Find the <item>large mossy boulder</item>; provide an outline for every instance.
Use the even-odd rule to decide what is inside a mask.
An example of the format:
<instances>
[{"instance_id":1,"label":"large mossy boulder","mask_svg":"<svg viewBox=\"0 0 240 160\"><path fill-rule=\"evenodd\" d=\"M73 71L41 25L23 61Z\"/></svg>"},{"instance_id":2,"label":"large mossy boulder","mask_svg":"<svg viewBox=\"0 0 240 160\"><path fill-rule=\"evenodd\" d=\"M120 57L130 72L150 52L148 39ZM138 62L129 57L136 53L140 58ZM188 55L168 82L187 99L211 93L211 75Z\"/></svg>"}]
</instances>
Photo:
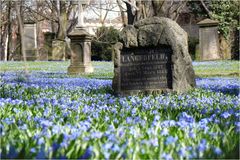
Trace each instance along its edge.
<instances>
[{"instance_id":1,"label":"large mossy boulder","mask_svg":"<svg viewBox=\"0 0 240 160\"><path fill-rule=\"evenodd\" d=\"M172 87L165 91L173 91L178 93L182 93L187 91L192 88L196 85L195 79L195 75L192 64L192 60L189 54L188 49L188 37L186 32L174 21L170 19L166 18L152 17L153 18L144 19L137 22L133 25L129 25L124 28L121 32L119 42L113 46L114 65L114 69L113 88L115 92L120 94L126 92L121 89L121 62L121 58L122 50L130 48L136 48L169 46L172 50L171 57Z\"/></svg>"}]
</instances>

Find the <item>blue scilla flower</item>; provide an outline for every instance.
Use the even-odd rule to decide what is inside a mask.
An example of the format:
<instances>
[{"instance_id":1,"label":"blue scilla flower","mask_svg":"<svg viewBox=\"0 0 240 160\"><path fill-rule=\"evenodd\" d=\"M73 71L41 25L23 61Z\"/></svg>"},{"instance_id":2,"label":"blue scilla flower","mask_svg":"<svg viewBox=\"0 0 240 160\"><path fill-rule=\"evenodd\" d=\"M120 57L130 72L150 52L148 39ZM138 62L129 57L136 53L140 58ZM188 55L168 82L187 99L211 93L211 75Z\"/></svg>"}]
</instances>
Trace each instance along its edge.
<instances>
[{"instance_id":1,"label":"blue scilla flower","mask_svg":"<svg viewBox=\"0 0 240 160\"><path fill-rule=\"evenodd\" d=\"M41 145L45 143L45 141L43 137L42 136L39 140L38 138L37 144L40 145Z\"/></svg>"},{"instance_id":2,"label":"blue scilla flower","mask_svg":"<svg viewBox=\"0 0 240 160\"><path fill-rule=\"evenodd\" d=\"M172 127L176 125L176 121L174 120L168 120L161 122L161 126L164 127Z\"/></svg>"},{"instance_id":3,"label":"blue scilla flower","mask_svg":"<svg viewBox=\"0 0 240 160\"><path fill-rule=\"evenodd\" d=\"M222 117L226 119L232 115L228 113L230 112L225 111L227 112L222 113L221 116Z\"/></svg>"},{"instance_id":4,"label":"blue scilla flower","mask_svg":"<svg viewBox=\"0 0 240 160\"><path fill-rule=\"evenodd\" d=\"M172 156L169 154L165 153L164 152L161 156L162 159L169 160L173 160Z\"/></svg>"},{"instance_id":5,"label":"blue scilla flower","mask_svg":"<svg viewBox=\"0 0 240 160\"><path fill-rule=\"evenodd\" d=\"M240 122L236 122L234 123L236 128L236 130L235 128L236 132L240 132Z\"/></svg>"},{"instance_id":6,"label":"blue scilla flower","mask_svg":"<svg viewBox=\"0 0 240 160\"><path fill-rule=\"evenodd\" d=\"M15 123L15 120L10 118L6 118L2 121L8 125Z\"/></svg>"},{"instance_id":7,"label":"blue scilla flower","mask_svg":"<svg viewBox=\"0 0 240 160\"><path fill-rule=\"evenodd\" d=\"M195 135L194 131L189 131L188 135L189 137L194 139L195 137L196 139L196 133Z\"/></svg>"},{"instance_id":8,"label":"blue scilla flower","mask_svg":"<svg viewBox=\"0 0 240 160\"><path fill-rule=\"evenodd\" d=\"M163 128L162 132L161 130L161 135L164 136L168 135L169 133L168 129L167 128Z\"/></svg>"},{"instance_id":9,"label":"blue scilla flower","mask_svg":"<svg viewBox=\"0 0 240 160\"><path fill-rule=\"evenodd\" d=\"M199 153L200 152L204 152L205 151L207 147L207 143L206 139L201 139L200 143L197 148L198 148Z\"/></svg>"},{"instance_id":10,"label":"blue scilla flower","mask_svg":"<svg viewBox=\"0 0 240 160\"><path fill-rule=\"evenodd\" d=\"M92 155L93 148L94 147L90 146L84 151L86 152L82 155L80 155L82 156L78 158L80 159L89 159Z\"/></svg>"},{"instance_id":11,"label":"blue scilla flower","mask_svg":"<svg viewBox=\"0 0 240 160\"><path fill-rule=\"evenodd\" d=\"M166 145L174 144L178 139L178 137L168 136L165 142Z\"/></svg>"},{"instance_id":12,"label":"blue scilla flower","mask_svg":"<svg viewBox=\"0 0 240 160\"><path fill-rule=\"evenodd\" d=\"M136 115L137 109L136 108L133 108L131 112L133 116L135 113Z\"/></svg>"},{"instance_id":13,"label":"blue scilla flower","mask_svg":"<svg viewBox=\"0 0 240 160\"><path fill-rule=\"evenodd\" d=\"M131 117L127 117L126 120L127 125L128 124L132 123L132 118Z\"/></svg>"},{"instance_id":14,"label":"blue scilla flower","mask_svg":"<svg viewBox=\"0 0 240 160\"><path fill-rule=\"evenodd\" d=\"M120 150L120 148L118 144L114 144L114 147L113 145L112 149L114 152L119 152Z\"/></svg>"},{"instance_id":15,"label":"blue scilla flower","mask_svg":"<svg viewBox=\"0 0 240 160\"><path fill-rule=\"evenodd\" d=\"M19 127L19 128L23 130L26 130L28 128L26 124L23 125Z\"/></svg>"},{"instance_id":16,"label":"blue scilla flower","mask_svg":"<svg viewBox=\"0 0 240 160\"><path fill-rule=\"evenodd\" d=\"M158 138L154 138L150 140L150 144L155 147L157 147L159 145L158 140Z\"/></svg>"},{"instance_id":17,"label":"blue scilla flower","mask_svg":"<svg viewBox=\"0 0 240 160\"><path fill-rule=\"evenodd\" d=\"M108 142L104 144L102 148L106 151L112 148L113 144L112 142Z\"/></svg>"},{"instance_id":18,"label":"blue scilla flower","mask_svg":"<svg viewBox=\"0 0 240 160\"><path fill-rule=\"evenodd\" d=\"M98 131L93 132L91 134L91 138L94 139L98 139L102 137L103 133Z\"/></svg>"},{"instance_id":19,"label":"blue scilla flower","mask_svg":"<svg viewBox=\"0 0 240 160\"><path fill-rule=\"evenodd\" d=\"M156 121L160 120L160 116L158 115L157 114L154 118L155 122Z\"/></svg>"},{"instance_id":20,"label":"blue scilla flower","mask_svg":"<svg viewBox=\"0 0 240 160\"><path fill-rule=\"evenodd\" d=\"M218 147L215 147L214 149L214 153L217 155L221 155L222 154L222 150Z\"/></svg>"},{"instance_id":21,"label":"blue scilla flower","mask_svg":"<svg viewBox=\"0 0 240 160\"><path fill-rule=\"evenodd\" d=\"M36 148L32 148L31 147L30 152L35 153L36 153Z\"/></svg>"},{"instance_id":22,"label":"blue scilla flower","mask_svg":"<svg viewBox=\"0 0 240 160\"><path fill-rule=\"evenodd\" d=\"M52 132L55 134L60 134L61 132L61 127L57 125L54 125L52 128Z\"/></svg>"},{"instance_id":23,"label":"blue scilla flower","mask_svg":"<svg viewBox=\"0 0 240 160\"><path fill-rule=\"evenodd\" d=\"M186 149L187 148L183 147L179 149L181 150L178 151L178 155L181 157L185 157L186 155Z\"/></svg>"},{"instance_id":24,"label":"blue scilla flower","mask_svg":"<svg viewBox=\"0 0 240 160\"><path fill-rule=\"evenodd\" d=\"M19 113L21 111L19 109L15 108L13 110L15 113Z\"/></svg>"},{"instance_id":25,"label":"blue scilla flower","mask_svg":"<svg viewBox=\"0 0 240 160\"><path fill-rule=\"evenodd\" d=\"M43 127L49 127L53 125L53 123L47 120L44 120L44 119L40 121L40 123L42 126Z\"/></svg>"}]
</instances>

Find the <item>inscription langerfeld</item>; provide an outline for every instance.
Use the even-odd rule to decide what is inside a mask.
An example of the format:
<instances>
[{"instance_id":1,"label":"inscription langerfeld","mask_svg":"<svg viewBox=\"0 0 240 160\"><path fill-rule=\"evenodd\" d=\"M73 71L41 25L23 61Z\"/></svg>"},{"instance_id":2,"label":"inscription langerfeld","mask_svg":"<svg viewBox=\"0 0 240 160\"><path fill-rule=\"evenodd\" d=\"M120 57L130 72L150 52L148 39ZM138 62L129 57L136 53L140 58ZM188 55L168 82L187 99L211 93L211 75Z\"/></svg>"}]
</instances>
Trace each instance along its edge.
<instances>
[{"instance_id":1,"label":"inscription langerfeld","mask_svg":"<svg viewBox=\"0 0 240 160\"><path fill-rule=\"evenodd\" d=\"M121 90L140 90L167 89L172 89L172 71L171 58L172 52L171 47L165 46L163 47L159 47L153 48L155 47L133 48L126 48L122 50L121 57Z\"/></svg>"}]
</instances>

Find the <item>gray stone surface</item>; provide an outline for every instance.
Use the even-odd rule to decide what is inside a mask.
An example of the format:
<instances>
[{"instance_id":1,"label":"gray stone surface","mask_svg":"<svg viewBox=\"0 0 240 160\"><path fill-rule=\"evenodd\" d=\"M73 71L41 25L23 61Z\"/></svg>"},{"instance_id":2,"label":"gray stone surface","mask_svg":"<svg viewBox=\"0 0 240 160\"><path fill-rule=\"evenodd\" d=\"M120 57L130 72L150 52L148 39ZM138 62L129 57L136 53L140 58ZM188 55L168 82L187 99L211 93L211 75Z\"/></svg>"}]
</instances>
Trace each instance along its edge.
<instances>
[{"instance_id":1,"label":"gray stone surface","mask_svg":"<svg viewBox=\"0 0 240 160\"><path fill-rule=\"evenodd\" d=\"M114 45L113 49L114 69L113 88L116 94L125 95L143 93L152 93L173 92L182 93L188 91L196 85L195 80L195 74L193 69L192 62L191 58L188 52L187 33L175 22L171 20L166 18L152 17L153 18L144 19L135 23L134 26L128 26L121 31L121 36L119 42ZM125 74L122 70L126 64L129 65L129 70L136 68L136 63L138 68L136 71L140 71L139 74L139 85L144 85L144 87L139 87L139 89L127 89L123 87L122 80L127 81L120 78ZM147 59L146 61L144 60L139 63L132 61L133 63L124 64L123 58L127 58L125 54L132 51L132 55L127 55L128 60L132 59L139 60L139 57L143 59ZM165 85L161 80L161 78L164 78L163 75L167 81ZM142 76L147 75L146 82L143 82ZM133 72L129 71L129 74L134 74L134 81L137 80L136 76ZM159 58L159 62L152 58L148 58L154 56ZM149 81L148 79L153 79L155 78L160 80ZM142 48L142 51L147 53L141 53L140 54L141 50L135 48ZM164 62L164 58L171 61L169 62ZM160 87L153 89L153 86L160 86ZM149 55L149 57L147 58L144 54ZM166 74L162 74L161 72L167 72ZM131 81L131 76L127 77ZM153 69L153 73L149 68ZM160 65L162 63L166 66ZM171 51L168 51L170 47ZM166 58L170 55L170 58ZM143 65L139 65L141 62ZM171 67L168 67L169 63ZM146 74L140 72L146 72ZM134 88L138 88L137 86ZM157 69L155 68L160 67Z\"/></svg>"},{"instance_id":2,"label":"gray stone surface","mask_svg":"<svg viewBox=\"0 0 240 160\"><path fill-rule=\"evenodd\" d=\"M218 23L219 22L208 19L206 19L198 23L199 27L199 37L200 55L200 60L215 60L220 59L220 55L219 50L220 52L219 46L218 27Z\"/></svg>"},{"instance_id":3,"label":"gray stone surface","mask_svg":"<svg viewBox=\"0 0 240 160\"><path fill-rule=\"evenodd\" d=\"M68 68L68 74L91 73L95 70L94 69L91 62L91 41L93 37L87 32L82 28L76 28L70 33L68 37L71 39L71 63L69 67Z\"/></svg>"},{"instance_id":4,"label":"gray stone surface","mask_svg":"<svg viewBox=\"0 0 240 160\"><path fill-rule=\"evenodd\" d=\"M37 47L37 43L36 30L36 24L34 23L30 23L28 24L24 24L24 42L25 46L26 58L27 60L32 61L37 59L36 51Z\"/></svg>"},{"instance_id":5,"label":"gray stone surface","mask_svg":"<svg viewBox=\"0 0 240 160\"><path fill-rule=\"evenodd\" d=\"M51 60L56 61L61 61L63 60L64 62L65 58L65 49L66 51L65 41L59 40L53 40L52 43L52 55Z\"/></svg>"}]
</instances>

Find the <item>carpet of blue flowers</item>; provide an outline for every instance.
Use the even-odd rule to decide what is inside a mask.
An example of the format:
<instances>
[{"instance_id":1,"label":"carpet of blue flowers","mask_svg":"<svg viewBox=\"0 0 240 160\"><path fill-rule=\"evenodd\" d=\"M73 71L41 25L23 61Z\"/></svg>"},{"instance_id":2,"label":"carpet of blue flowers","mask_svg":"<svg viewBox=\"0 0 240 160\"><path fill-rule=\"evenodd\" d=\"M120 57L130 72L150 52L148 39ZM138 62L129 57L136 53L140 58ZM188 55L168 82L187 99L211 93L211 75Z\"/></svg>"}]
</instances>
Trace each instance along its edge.
<instances>
[{"instance_id":1,"label":"carpet of blue flowers","mask_svg":"<svg viewBox=\"0 0 240 160\"><path fill-rule=\"evenodd\" d=\"M239 92L240 82L238 78L197 78L197 88L185 94L179 95L173 94L159 95L119 97L112 95L111 80L106 80L74 77L70 77L63 73L59 72L38 72L36 71L26 76L18 72L9 72L1 73L0 82L0 112L1 122L0 127L1 135L0 139L1 145L0 153L2 158L68 158L127 159L172 159L195 158L238 158L239 154L240 112L240 107Z\"/></svg>"}]
</instances>

